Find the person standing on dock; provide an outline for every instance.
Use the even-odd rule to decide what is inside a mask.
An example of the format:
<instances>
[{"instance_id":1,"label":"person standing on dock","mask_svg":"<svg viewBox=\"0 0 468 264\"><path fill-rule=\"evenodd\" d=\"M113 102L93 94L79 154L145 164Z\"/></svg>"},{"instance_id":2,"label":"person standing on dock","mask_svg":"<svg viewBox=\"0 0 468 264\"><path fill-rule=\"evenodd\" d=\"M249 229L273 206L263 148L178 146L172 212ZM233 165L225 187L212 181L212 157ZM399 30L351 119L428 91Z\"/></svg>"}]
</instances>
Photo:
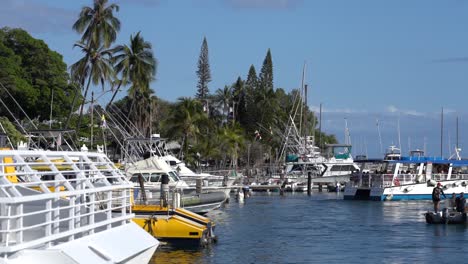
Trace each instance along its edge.
<instances>
[{"instance_id":1,"label":"person standing on dock","mask_svg":"<svg viewBox=\"0 0 468 264\"><path fill-rule=\"evenodd\" d=\"M436 187L434 187L432 194L432 198L434 205L434 209L435 213L438 213L439 206L441 198L441 193L446 199L446 197L441 187L441 183L439 182L438 182Z\"/></svg>"}]
</instances>

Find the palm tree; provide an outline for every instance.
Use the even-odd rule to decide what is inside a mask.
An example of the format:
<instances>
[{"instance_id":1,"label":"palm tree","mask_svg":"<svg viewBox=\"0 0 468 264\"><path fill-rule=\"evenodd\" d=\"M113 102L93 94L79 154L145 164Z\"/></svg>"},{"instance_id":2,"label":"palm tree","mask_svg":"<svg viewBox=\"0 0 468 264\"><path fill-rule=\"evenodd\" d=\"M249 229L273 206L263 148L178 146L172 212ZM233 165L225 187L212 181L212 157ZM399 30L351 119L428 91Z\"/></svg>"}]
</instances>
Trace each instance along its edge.
<instances>
[{"instance_id":1,"label":"palm tree","mask_svg":"<svg viewBox=\"0 0 468 264\"><path fill-rule=\"evenodd\" d=\"M188 149L189 140L196 142L196 138L200 131L199 124L207 118L203 111L203 107L199 100L183 97L179 98L172 115L167 121L171 126L168 132L175 137L182 137L182 151L186 153Z\"/></svg>"},{"instance_id":2,"label":"palm tree","mask_svg":"<svg viewBox=\"0 0 468 264\"><path fill-rule=\"evenodd\" d=\"M88 44L92 47L96 48L102 45L106 48L109 48L112 43L116 40L117 33L120 29L120 21L114 15L114 9L117 13L120 7L116 4L108 4L108 0L94 0L94 7L84 6L81 11L78 19L73 25L74 30L82 35L81 42Z\"/></svg>"},{"instance_id":3,"label":"palm tree","mask_svg":"<svg viewBox=\"0 0 468 264\"><path fill-rule=\"evenodd\" d=\"M117 74L121 74L121 78L117 88L114 92L113 96L109 102L108 106L111 104L121 85L125 86L131 83L129 94L129 98L135 98L137 93L139 92L143 94L148 92L149 88L149 84L154 78L156 74L157 62L154 57L151 44L143 39L139 32L134 36L130 36L130 46L124 45L119 45L112 50L114 56L113 60L115 64L115 70Z\"/></svg>"},{"instance_id":4,"label":"palm tree","mask_svg":"<svg viewBox=\"0 0 468 264\"><path fill-rule=\"evenodd\" d=\"M78 121L77 128L80 128L84 104L85 104L91 82L95 85L101 84L104 90L104 83L110 79L114 74L111 58L112 58L112 52L102 46L98 49L93 48L93 47L82 42L78 42L73 46L81 48L81 51L86 55L71 66L71 71L72 79L84 87L85 83L85 79L87 79L84 94L83 101L80 108L80 115Z\"/></svg>"},{"instance_id":5,"label":"palm tree","mask_svg":"<svg viewBox=\"0 0 468 264\"><path fill-rule=\"evenodd\" d=\"M225 115L226 111L228 111L229 105L231 104L232 100L232 89L231 87L226 85L223 89L218 89L216 90L215 99L218 104L222 107L223 111L223 115ZM227 118L227 113L226 115L226 120Z\"/></svg>"},{"instance_id":6,"label":"palm tree","mask_svg":"<svg viewBox=\"0 0 468 264\"><path fill-rule=\"evenodd\" d=\"M230 155L231 159L231 166L235 169L237 165L238 153L239 148L242 148L244 144L244 138L242 129L237 122L235 125L222 128L218 131L222 142L221 146L223 150L224 150L226 154Z\"/></svg>"},{"instance_id":7,"label":"palm tree","mask_svg":"<svg viewBox=\"0 0 468 264\"><path fill-rule=\"evenodd\" d=\"M77 20L73 25L73 29L78 33L83 34L81 40L73 46L79 46L86 55L71 67L72 79L84 87L86 78L88 79L82 104L80 110L80 114L77 129L81 124L82 113L91 81L96 84L101 80L102 86L108 80L111 74L108 65L110 63L108 60L111 55L106 49L114 42L120 29L120 21L114 15L114 9L117 13L120 7L115 4L108 4L108 0L94 0L93 7L84 6L81 11ZM68 127L75 104L77 95L75 93L69 116L66 122L66 127Z\"/></svg>"}]
</instances>

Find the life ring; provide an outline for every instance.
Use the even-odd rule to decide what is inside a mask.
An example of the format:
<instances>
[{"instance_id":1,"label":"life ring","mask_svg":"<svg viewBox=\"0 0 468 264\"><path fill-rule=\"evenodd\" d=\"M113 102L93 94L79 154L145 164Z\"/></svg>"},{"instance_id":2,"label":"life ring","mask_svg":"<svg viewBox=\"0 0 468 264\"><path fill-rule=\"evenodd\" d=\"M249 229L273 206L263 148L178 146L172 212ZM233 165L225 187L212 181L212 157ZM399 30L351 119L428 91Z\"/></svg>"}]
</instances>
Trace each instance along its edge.
<instances>
[{"instance_id":1,"label":"life ring","mask_svg":"<svg viewBox=\"0 0 468 264\"><path fill-rule=\"evenodd\" d=\"M395 178L394 181L394 185L396 186L400 186L400 182L398 178Z\"/></svg>"}]
</instances>

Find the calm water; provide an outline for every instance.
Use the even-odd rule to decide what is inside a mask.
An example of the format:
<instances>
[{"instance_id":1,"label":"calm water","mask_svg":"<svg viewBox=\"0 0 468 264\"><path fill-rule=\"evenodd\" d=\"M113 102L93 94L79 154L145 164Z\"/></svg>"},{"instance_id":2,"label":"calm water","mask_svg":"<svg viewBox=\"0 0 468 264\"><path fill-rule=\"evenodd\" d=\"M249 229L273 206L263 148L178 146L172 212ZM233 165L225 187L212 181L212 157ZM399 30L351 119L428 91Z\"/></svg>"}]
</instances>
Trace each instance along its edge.
<instances>
[{"instance_id":1,"label":"calm water","mask_svg":"<svg viewBox=\"0 0 468 264\"><path fill-rule=\"evenodd\" d=\"M345 201L335 193L314 193L309 197L303 194L291 194L281 197L276 193L269 195L256 193L243 204L237 203L234 199L222 209L211 212L208 216L217 224L215 232L219 239L218 243L203 249L195 250L164 248L159 248L152 259L152 263L336 263L434 263L434 261L441 263L464 263L466 254L464 251L468 242L468 227L462 226L427 225L422 214L432 207L432 203L427 201L387 202L359 201Z\"/></svg>"}]
</instances>

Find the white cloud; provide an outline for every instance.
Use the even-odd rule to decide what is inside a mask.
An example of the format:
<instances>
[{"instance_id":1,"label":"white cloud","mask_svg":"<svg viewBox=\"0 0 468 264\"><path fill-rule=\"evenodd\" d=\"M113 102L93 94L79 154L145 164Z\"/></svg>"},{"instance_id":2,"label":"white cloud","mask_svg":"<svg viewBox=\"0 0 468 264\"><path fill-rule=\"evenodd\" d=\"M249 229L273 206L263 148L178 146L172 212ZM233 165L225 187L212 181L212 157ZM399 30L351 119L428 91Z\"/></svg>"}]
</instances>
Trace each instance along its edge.
<instances>
[{"instance_id":1,"label":"white cloud","mask_svg":"<svg viewBox=\"0 0 468 264\"><path fill-rule=\"evenodd\" d=\"M388 113L405 115L414 116L424 116L425 114L426 113L419 112L414 110L400 109L393 105L388 105L390 106L387 106L386 110Z\"/></svg>"},{"instance_id":2,"label":"white cloud","mask_svg":"<svg viewBox=\"0 0 468 264\"><path fill-rule=\"evenodd\" d=\"M393 113L398 112L398 108L394 107L396 106L390 105L387 107L387 111L391 113Z\"/></svg>"},{"instance_id":3,"label":"white cloud","mask_svg":"<svg viewBox=\"0 0 468 264\"><path fill-rule=\"evenodd\" d=\"M425 116L425 113L418 112L413 110L405 110L407 111L402 111L402 114L413 116Z\"/></svg>"},{"instance_id":4,"label":"white cloud","mask_svg":"<svg viewBox=\"0 0 468 264\"><path fill-rule=\"evenodd\" d=\"M65 31L71 31L72 24L78 13L78 11L75 12L61 8L54 7L32 0L28 1L18 0L3 0L1 4L0 13L0 25L15 28L22 28L33 33L40 33L51 32L62 33Z\"/></svg>"},{"instance_id":5,"label":"white cloud","mask_svg":"<svg viewBox=\"0 0 468 264\"><path fill-rule=\"evenodd\" d=\"M352 114L367 113L367 111L363 110L352 109L348 108L332 108L322 107L322 112L325 113L337 113ZM320 108L319 106L314 106L309 106L309 108L314 112L320 112Z\"/></svg>"}]
</instances>

